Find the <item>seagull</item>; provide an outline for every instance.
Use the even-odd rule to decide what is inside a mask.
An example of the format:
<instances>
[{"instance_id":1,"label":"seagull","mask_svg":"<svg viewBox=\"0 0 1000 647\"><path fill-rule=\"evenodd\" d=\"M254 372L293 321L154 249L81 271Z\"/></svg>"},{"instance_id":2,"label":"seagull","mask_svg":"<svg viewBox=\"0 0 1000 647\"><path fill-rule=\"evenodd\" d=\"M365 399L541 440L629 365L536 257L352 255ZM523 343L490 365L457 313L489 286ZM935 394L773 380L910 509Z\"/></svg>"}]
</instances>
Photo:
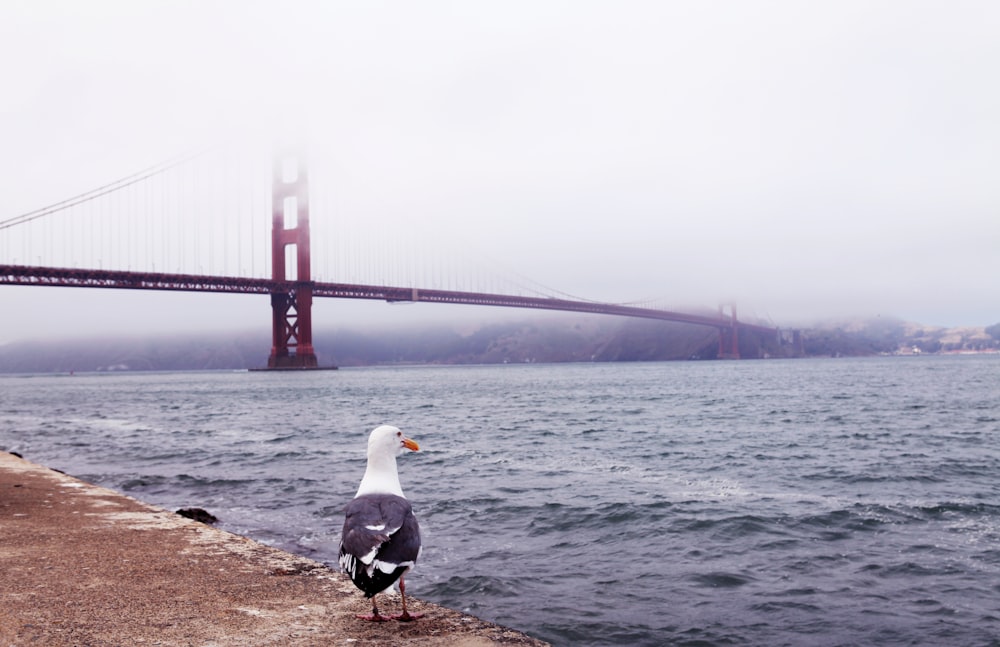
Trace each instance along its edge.
<instances>
[{"instance_id":1,"label":"seagull","mask_svg":"<svg viewBox=\"0 0 1000 647\"><path fill-rule=\"evenodd\" d=\"M396 427L384 425L373 430L368 438L367 467L355 497L346 507L338 562L355 584L372 602L372 615L357 615L361 619L379 622L388 620L413 621L423 614L410 614L407 610L403 575L413 567L419 555L421 547L419 527L409 502L403 495L397 471L396 458L406 450L419 451L418 444L408 438ZM403 612L397 616L384 616L380 614L374 597L391 587L398 578Z\"/></svg>"}]
</instances>

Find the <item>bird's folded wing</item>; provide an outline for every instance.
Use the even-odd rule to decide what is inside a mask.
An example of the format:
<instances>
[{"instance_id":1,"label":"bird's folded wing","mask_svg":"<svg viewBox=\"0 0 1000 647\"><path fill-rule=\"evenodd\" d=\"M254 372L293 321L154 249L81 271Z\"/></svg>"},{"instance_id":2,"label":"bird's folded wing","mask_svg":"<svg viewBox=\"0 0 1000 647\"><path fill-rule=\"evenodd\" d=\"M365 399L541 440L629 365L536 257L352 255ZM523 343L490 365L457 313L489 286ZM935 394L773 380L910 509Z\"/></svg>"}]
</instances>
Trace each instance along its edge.
<instances>
[{"instance_id":1,"label":"bird's folded wing","mask_svg":"<svg viewBox=\"0 0 1000 647\"><path fill-rule=\"evenodd\" d=\"M342 560L348 554L367 565L372 563L380 547L405 524L409 526L408 520L413 520L411 504L404 498L388 494L372 494L357 497L350 502L345 511L345 519L340 549Z\"/></svg>"}]
</instances>

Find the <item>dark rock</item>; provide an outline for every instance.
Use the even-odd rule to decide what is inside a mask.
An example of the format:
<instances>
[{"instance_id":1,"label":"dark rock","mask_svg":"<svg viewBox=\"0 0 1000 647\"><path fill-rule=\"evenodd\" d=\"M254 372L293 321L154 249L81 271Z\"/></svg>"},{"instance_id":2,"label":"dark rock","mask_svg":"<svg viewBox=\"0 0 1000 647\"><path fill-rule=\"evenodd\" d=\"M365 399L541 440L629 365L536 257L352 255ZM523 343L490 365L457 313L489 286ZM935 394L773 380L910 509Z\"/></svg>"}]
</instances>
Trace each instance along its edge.
<instances>
[{"instance_id":1,"label":"dark rock","mask_svg":"<svg viewBox=\"0 0 1000 647\"><path fill-rule=\"evenodd\" d=\"M213 524L217 522L218 518L201 508L183 508L176 511L176 513L184 517L207 524Z\"/></svg>"}]
</instances>

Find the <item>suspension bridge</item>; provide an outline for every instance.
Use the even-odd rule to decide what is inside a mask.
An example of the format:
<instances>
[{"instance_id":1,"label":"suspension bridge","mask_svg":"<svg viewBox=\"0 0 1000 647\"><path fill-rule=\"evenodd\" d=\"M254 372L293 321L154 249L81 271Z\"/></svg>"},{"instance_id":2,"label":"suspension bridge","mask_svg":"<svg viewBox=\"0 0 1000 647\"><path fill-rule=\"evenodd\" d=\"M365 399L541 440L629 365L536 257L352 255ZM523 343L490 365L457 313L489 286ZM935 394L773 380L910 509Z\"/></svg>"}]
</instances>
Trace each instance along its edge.
<instances>
[{"instance_id":1,"label":"suspension bridge","mask_svg":"<svg viewBox=\"0 0 1000 647\"><path fill-rule=\"evenodd\" d=\"M325 271L348 279L340 282L314 279L315 236L310 224L313 207L327 196L311 186L303 158L294 154L275 154L268 170L248 163L245 155L201 151L159 164L69 199L0 222L0 285L43 286L260 294L271 297L272 345L266 366L277 371L320 367L312 341L312 307L314 298L327 298L456 304L578 312L662 320L711 327L718 330L718 358L760 357L763 342L799 346L798 332L738 321L735 305L720 306L717 313L695 314L639 305L596 302L556 293L526 293L523 282L496 287L495 276L488 277L492 289L484 290L481 274L473 286L472 271L403 252L421 245L403 245L387 231L377 231L366 240L349 233L354 229L345 223L326 228L328 238L319 242ZM374 250L388 250L399 261L390 269L378 258ZM270 236L259 230L264 208L270 212ZM327 206L324 221L337 221Z\"/></svg>"}]
</instances>

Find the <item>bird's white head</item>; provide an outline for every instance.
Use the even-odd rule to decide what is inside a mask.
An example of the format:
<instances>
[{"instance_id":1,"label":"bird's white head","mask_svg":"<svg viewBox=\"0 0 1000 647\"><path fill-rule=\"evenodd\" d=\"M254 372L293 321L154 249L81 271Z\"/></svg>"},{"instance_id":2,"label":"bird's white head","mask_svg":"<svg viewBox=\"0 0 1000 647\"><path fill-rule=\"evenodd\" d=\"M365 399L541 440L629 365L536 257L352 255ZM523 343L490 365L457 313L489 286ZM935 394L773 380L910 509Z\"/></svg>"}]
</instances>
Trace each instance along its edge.
<instances>
[{"instance_id":1,"label":"bird's white head","mask_svg":"<svg viewBox=\"0 0 1000 647\"><path fill-rule=\"evenodd\" d=\"M406 450L416 451L420 449L417 443L407 437L396 427L384 425L373 430L369 436L367 454L367 468L356 496L373 493L388 493L403 496L399 482L396 464L396 457L400 455Z\"/></svg>"},{"instance_id":2,"label":"bird's white head","mask_svg":"<svg viewBox=\"0 0 1000 647\"><path fill-rule=\"evenodd\" d=\"M418 451L419 447L417 443L407 437L395 426L383 425L374 429L370 434L368 441L368 458L375 456L400 456L405 450Z\"/></svg>"}]
</instances>

